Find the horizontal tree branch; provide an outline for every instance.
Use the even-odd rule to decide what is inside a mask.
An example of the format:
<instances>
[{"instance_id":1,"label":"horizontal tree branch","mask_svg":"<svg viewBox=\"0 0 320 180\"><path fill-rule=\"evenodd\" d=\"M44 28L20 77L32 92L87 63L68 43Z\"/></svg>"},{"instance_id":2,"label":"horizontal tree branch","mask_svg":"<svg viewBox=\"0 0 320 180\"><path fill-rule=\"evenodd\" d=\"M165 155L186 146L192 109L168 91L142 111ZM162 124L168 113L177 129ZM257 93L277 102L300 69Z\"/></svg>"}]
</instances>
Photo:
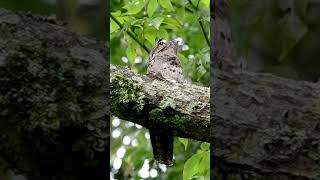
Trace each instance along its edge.
<instances>
[{"instance_id":1,"label":"horizontal tree branch","mask_svg":"<svg viewBox=\"0 0 320 180\"><path fill-rule=\"evenodd\" d=\"M176 136L184 137L209 142L210 123L209 116L210 110L209 97L209 88L186 84L180 84L167 81L153 80L150 79L144 75L136 74L125 68L111 65L110 69L111 97L111 113L120 118L126 120L142 125L148 128L162 126L168 126L172 128Z\"/></svg>"},{"instance_id":2,"label":"horizontal tree branch","mask_svg":"<svg viewBox=\"0 0 320 180\"><path fill-rule=\"evenodd\" d=\"M224 173L229 175L236 174L240 172L241 176L259 179L320 179L320 84L298 81L277 77L270 74L253 73L238 69L227 71L216 70L216 77L213 79L211 87L211 127L212 162L216 162L216 168L225 171Z\"/></svg>"}]
</instances>

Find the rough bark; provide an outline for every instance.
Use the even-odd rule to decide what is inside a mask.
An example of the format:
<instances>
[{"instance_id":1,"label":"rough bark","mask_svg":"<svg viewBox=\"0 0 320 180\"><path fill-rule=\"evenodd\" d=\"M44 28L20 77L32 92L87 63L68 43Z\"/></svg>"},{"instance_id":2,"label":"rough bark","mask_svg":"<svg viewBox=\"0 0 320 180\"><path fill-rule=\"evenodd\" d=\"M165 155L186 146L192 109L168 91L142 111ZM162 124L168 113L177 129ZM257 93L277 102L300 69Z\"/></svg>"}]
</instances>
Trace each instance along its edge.
<instances>
[{"instance_id":1,"label":"rough bark","mask_svg":"<svg viewBox=\"0 0 320 180\"><path fill-rule=\"evenodd\" d=\"M189 84L181 84L167 81L153 80L143 75L136 74L125 68L111 65L110 69L111 73L110 84L111 82L111 91L110 95L111 99L111 113L123 119L140 124L148 128L160 125L166 125L173 129L175 136L190 138L209 142L210 122L209 118L210 108L209 100L210 96L209 88L197 86Z\"/></svg>"},{"instance_id":2,"label":"rough bark","mask_svg":"<svg viewBox=\"0 0 320 180\"><path fill-rule=\"evenodd\" d=\"M212 75L211 94L211 147L212 177L215 179L289 179L320 179L320 85L301 81L296 81L282 78L267 74L252 73L245 71L236 65L237 58L231 56L225 55L226 49L233 49L224 44L214 47L211 68ZM228 24L214 23L219 19L228 19L228 10L226 0L214 0L210 2L214 11L211 15L213 22L211 31L214 37L213 42L219 43L219 28L224 31L224 37L231 38L231 29ZM216 65L218 62L220 66Z\"/></svg>"},{"instance_id":3,"label":"rough bark","mask_svg":"<svg viewBox=\"0 0 320 180\"><path fill-rule=\"evenodd\" d=\"M31 179L105 179L109 160L108 129L109 125L106 104L106 98L108 94L106 87L108 82L108 64L106 60L106 47L105 43L86 38L69 31L53 18L33 15L29 13L16 12L0 9L0 143L0 161L2 165L14 171L18 174L22 174Z\"/></svg>"},{"instance_id":4,"label":"rough bark","mask_svg":"<svg viewBox=\"0 0 320 180\"><path fill-rule=\"evenodd\" d=\"M213 80L211 108L211 131L213 150L213 161L217 161L218 166L222 167L227 174L231 174L240 171L243 177L251 177L261 179L316 179L320 177L320 84L311 83L302 81L296 81L282 78L267 74L252 73L236 69L229 72L217 70L217 77Z\"/></svg>"}]
</instances>

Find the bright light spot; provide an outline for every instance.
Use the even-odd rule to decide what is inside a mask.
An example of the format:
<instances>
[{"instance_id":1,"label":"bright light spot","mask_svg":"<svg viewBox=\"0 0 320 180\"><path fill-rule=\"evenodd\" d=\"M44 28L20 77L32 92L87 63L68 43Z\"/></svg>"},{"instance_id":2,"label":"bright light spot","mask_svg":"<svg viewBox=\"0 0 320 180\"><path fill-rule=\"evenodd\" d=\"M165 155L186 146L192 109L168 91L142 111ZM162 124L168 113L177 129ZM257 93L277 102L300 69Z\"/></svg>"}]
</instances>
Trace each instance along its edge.
<instances>
[{"instance_id":1,"label":"bright light spot","mask_svg":"<svg viewBox=\"0 0 320 180\"><path fill-rule=\"evenodd\" d=\"M124 63L128 63L128 58L126 57L122 57L121 59Z\"/></svg>"},{"instance_id":2,"label":"bright light spot","mask_svg":"<svg viewBox=\"0 0 320 180\"><path fill-rule=\"evenodd\" d=\"M131 143L131 145L135 147L138 146L138 142L137 139L133 139Z\"/></svg>"},{"instance_id":3,"label":"bright light spot","mask_svg":"<svg viewBox=\"0 0 320 180\"><path fill-rule=\"evenodd\" d=\"M156 169L151 169L150 172L150 177L153 178L157 177L158 175L158 173Z\"/></svg>"},{"instance_id":4,"label":"bright light spot","mask_svg":"<svg viewBox=\"0 0 320 180\"><path fill-rule=\"evenodd\" d=\"M114 174L116 174L120 171L118 169L112 168L111 172Z\"/></svg>"},{"instance_id":5,"label":"bright light spot","mask_svg":"<svg viewBox=\"0 0 320 180\"><path fill-rule=\"evenodd\" d=\"M183 45L182 47L182 51L184 51L189 50L189 46L187 45Z\"/></svg>"},{"instance_id":6,"label":"bright light spot","mask_svg":"<svg viewBox=\"0 0 320 180\"><path fill-rule=\"evenodd\" d=\"M171 18L172 16L171 15L167 15L167 17Z\"/></svg>"},{"instance_id":7,"label":"bright light spot","mask_svg":"<svg viewBox=\"0 0 320 180\"><path fill-rule=\"evenodd\" d=\"M119 129L115 129L114 131L113 129L112 136L114 138L118 138L120 136L121 132Z\"/></svg>"},{"instance_id":8,"label":"bright light spot","mask_svg":"<svg viewBox=\"0 0 320 180\"><path fill-rule=\"evenodd\" d=\"M125 154L126 150L122 145L117 151L117 153L116 154L118 158L123 158Z\"/></svg>"},{"instance_id":9,"label":"bright light spot","mask_svg":"<svg viewBox=\"0 0 320 180\"><path fill-rule=\"evenodd\" d=\"M180 37L176 37L178 38L173 39L178 42L178 46L182 46L180 45L184 44L184 42L182 38Z\"/></svg>"},{"instance_id":10,"label":"bright light spot","mask_svg":"<svg viewBox=\"0 0 320 180\"><path fill-rule=\"evenodd\" d=\"M150 139L150 135L149 132L146 132L145 134L145 138L148 139Z\"/></svg>"},{"instance_id":11,"label":"bright light spot","mask_svg":"<svg viewBox=\"0 0 320 180\"><path fill-rule=\"evenodd\" d=\"M114 177L114 173L110 172L110 180L115 180Z\"/></svg>"},{"instance_id":12,"label":"bright light spot","mask_svg":"<svg viewBox=\"0 0 320 180\"><path fill-rule=\"evenodd\" d=\"M139 176L143 178L149 178L149 170L148 172L149 168L149 161L147 160L145 160L143 165L139 172Z\"/></svg>"},{"instance_id":13,"label":"bright light spot","mask_svg":"<svg viewBox=\"0 0 320 180\"><path fill-rule=\"evenodd\" d=\"M129 128L134 126L134 123L130 122L126 122L125 125L126 128Z\"/></svg>"},{"instance_id":14,"label":"bright light spot","mask_svg":"<svg viewBox=\"0 0 320 180\"><path fill-rule=\"evenodd\" d=\"M112 124L115 128L116 127L120 125L120 119L115 117L112 122Z\"/></svg>"},{"instance_id":15,"label":"bright light spot","mask_svg":"<svg viewBox=\"0 0 320 180\"><path fill-rule=\"evenodd\" d=\"M148 166L147 167L148 170L149 168L149 160L147 159L144 160L144 165Z\"/></svg>"},{"instance_id":16,"label":"bright light spot","mask_svg":"<svg viewBox=\"0 0 320 180\"><path fill-rule=\"evenodd\" d=\"M184 27L189 27L189 25L190 24L186 23L185 22Z\"/></svg>"},{"instance_id":17,"label":"bright light spot","mask_svg":"<svg viewBox=\"0 0 320 180\"><path fill-rule=\"evenodd\" d=\"M141 129L143 127L141 125L137 124L135 124L136 128Z\"/></svg>"},{"instance_id":18,"label":"bright light spot","mask_svg":"<svg viewBox=\"0 0 320 180\"><path fill-rule=\"evenodd\" d=\"M167 169L166 165L162 164L159 164L159 168L164 172L168 171L167 170Z\"/></svg>"},{"instance_id":19,"label":"bright light spot","mask_svg":"<svg viewBox=\"0 0 320 180\"><path fill-rule=\"evenodd\" d=\"M117 170L120 169L120 168L122 164L122 160L119 158L115 158L114 162L113 163L113 168Z\"/></svg>"},{"instance_id":20,"label":"bright light spot","mask_svg":"<svg viewBox=\"0 0 320 180\"><path fill-rule=\"evenodd\" d=\"M194 55L191 54L189 55L188 56L189 59L194 59Z\"/></svg>"},{"instance_id":21,"label":"bright light spot","mask_svg":"<svg viewBox=\"0 0 320 180\"><path fill-rule=\"evenodd\" d=\"M142 61L142 57L141 56L137 56L135 59L135 63L141 63Z\"/></svg>"},{"instance_id":22,"label":"bright light spot","mask_svg":"<svg viewBox=\"0 0 320 180\"><path fill-rule=\"evenodd\" d=\"M139 1L138 1L133 4L136 5L137 5L141 2Z\"/></svg>"},{"instance_id":23,"label":"bright light spot","mask_svg":"<svg viewBox=\"0 0 320 180\"><path fill-rule=\"evenodd\" d=\"M125 136L123 139L123 144L125 145L129 145L131 141L131 138L129 136Z\"/></svg>"}]
</instances>

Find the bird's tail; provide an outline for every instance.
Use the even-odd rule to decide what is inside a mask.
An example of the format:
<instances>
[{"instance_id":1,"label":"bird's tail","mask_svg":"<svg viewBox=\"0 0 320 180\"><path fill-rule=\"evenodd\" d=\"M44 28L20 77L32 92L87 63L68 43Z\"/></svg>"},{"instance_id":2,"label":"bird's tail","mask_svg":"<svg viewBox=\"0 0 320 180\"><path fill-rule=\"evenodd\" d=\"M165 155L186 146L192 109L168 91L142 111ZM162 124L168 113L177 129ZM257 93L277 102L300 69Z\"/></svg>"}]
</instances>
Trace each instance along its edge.
<instances>
[{"instance_id":1,"label":"bird's tail","mask_svg":"<svg viewBox=\"0 0 320 180\"><path fill-rule=\"evenodd\" d=\"M150 137L153 150L153 154L155 159L158 163L167 165L171 166L173 163L173 134L172 130L168 128L158 127L156 128L151 128L150 131Z\"/></svg>"}]
</instances>

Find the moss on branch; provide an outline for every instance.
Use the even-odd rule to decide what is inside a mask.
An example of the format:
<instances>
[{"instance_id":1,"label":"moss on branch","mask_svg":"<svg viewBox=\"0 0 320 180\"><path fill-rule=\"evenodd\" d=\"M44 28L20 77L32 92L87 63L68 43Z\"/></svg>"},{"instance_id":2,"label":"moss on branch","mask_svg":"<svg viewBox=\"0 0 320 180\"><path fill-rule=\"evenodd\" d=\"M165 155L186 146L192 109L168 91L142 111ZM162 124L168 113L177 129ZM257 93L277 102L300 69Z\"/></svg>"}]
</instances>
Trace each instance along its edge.
<instances>
[{"instance_id":1,"label":"moss on branch","mask_svg":"<svg viewBox=\"0 0 320 180\"><path fill-rule=\"evenodd\" d=\"M160 125L169 127L173 129L176 136L191 138L203 141L209 141L209 113L210 109L209 100L209 88L196 86L188 84L180 84L164 81L152 80L145 76L136 74L125 68L111 65L111 112L120 118L140 124L148 128Z\"/></svg>"}]
</instances>

